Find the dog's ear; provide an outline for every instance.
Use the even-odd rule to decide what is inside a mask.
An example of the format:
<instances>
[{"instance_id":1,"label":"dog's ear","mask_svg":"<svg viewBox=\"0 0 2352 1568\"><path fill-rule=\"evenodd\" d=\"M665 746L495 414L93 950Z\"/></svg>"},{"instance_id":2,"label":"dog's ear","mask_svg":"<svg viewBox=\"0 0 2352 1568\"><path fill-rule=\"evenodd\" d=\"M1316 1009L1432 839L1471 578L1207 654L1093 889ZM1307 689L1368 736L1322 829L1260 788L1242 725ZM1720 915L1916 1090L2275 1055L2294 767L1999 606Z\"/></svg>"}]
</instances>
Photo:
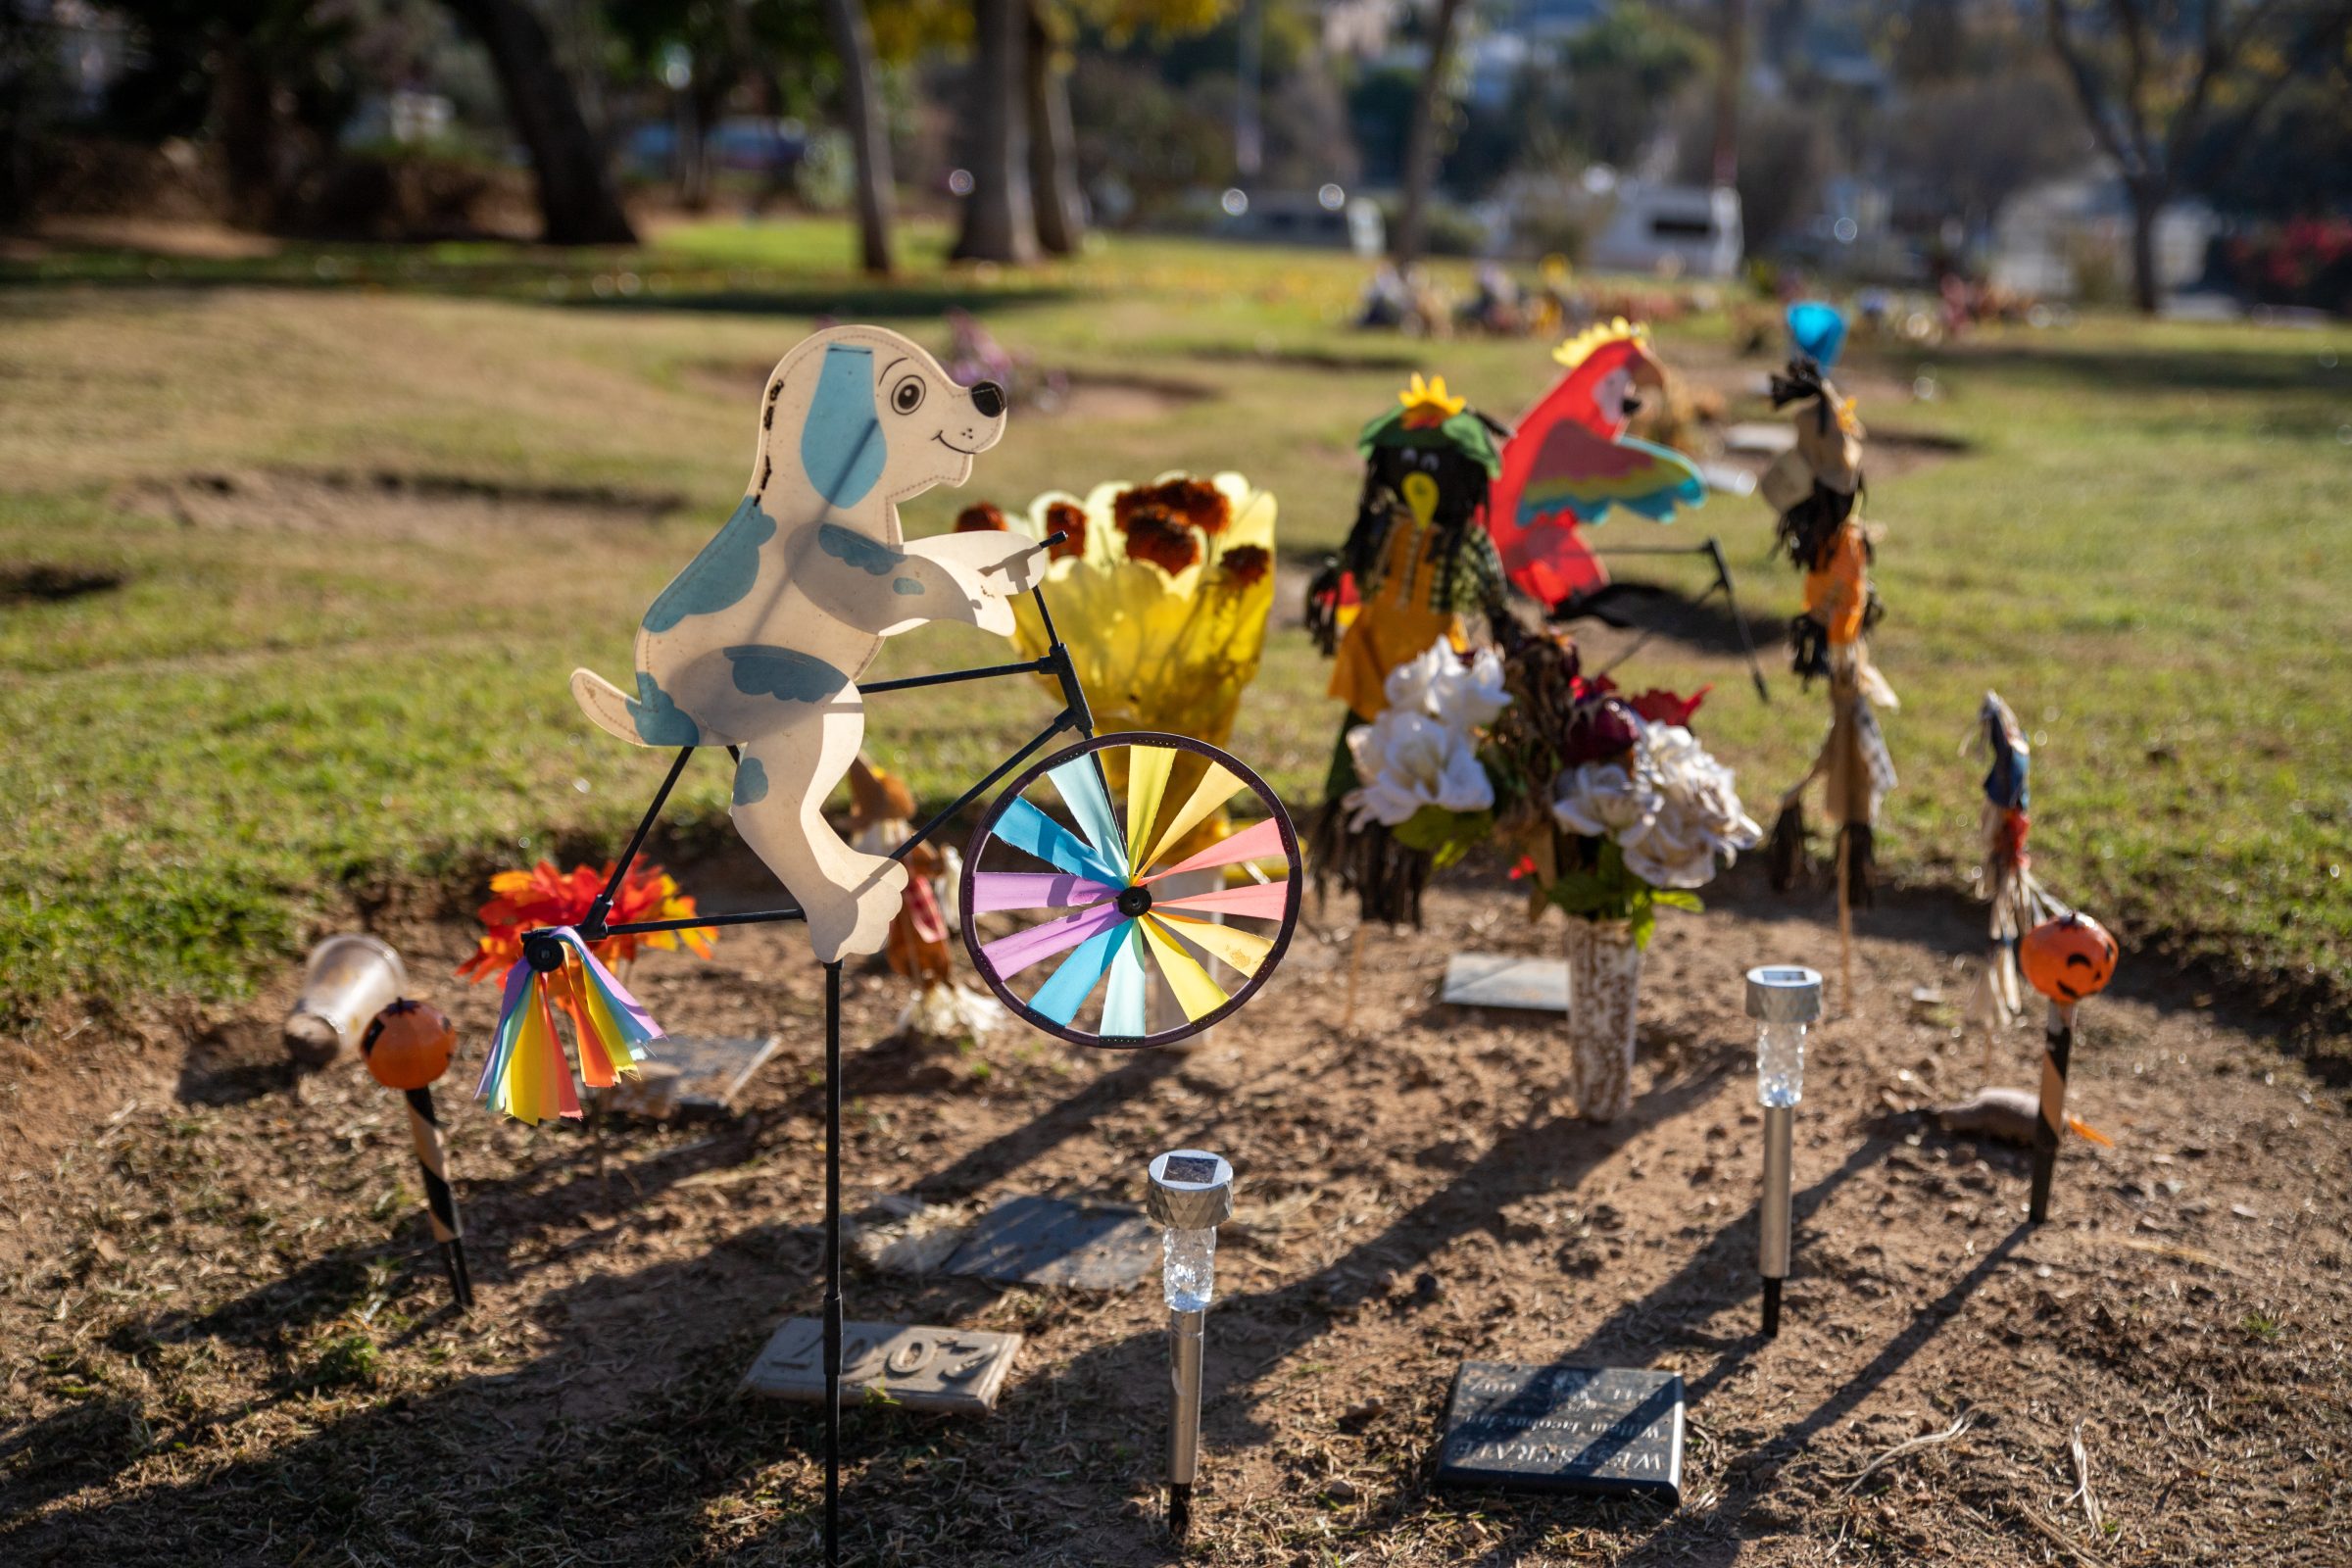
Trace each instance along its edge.
<instances>
[{"instance_id":1,"label":"dog's ear","mask_svg":"<svg viewBox=\"0 0 2352 1568\"><path fill-rule=\"evenodd\" d=\"M874 391L874 355L870 348L838 343L826 345L813 396L801 429L800 454L803 470L811 486L831 507L848 508L864 498L883 474L887 458L887 443L877 416Z\"/></svg>"}]
</instances>

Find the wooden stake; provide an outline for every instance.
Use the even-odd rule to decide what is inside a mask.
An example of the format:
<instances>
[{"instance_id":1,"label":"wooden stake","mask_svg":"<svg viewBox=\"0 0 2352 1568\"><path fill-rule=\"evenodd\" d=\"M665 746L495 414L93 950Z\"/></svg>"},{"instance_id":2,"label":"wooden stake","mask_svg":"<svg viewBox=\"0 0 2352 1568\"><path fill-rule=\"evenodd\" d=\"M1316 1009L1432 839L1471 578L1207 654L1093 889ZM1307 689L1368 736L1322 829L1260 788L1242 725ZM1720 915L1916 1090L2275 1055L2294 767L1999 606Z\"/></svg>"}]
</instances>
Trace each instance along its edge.
<instances>
[{"instance_id":1,"label":"wooden stake","mask_svg":"<svg viewBox=\"0 0 2352 1568\"><path fill-rule=\"evenodd\" d=\"M1840 1013L1849 1015L1853 1012L1852 947L1853 940L1849 878L1850 836L1841 828L1838 833L1836 871L1840 951Z\"/></svg>"},{"instance_id":2,"label":"wooden stake","mask_svg":"<svg viewBox=\"0 0 2352 1568\"><path fill-rule=\"evenodd\" d=\"M1364 926L1360 918L1353 930L1350 941L1351 952L1342 1025L1342 1033L1350 1032L1355 1011L1362 956Z\"/></svg>"}]
</instances>

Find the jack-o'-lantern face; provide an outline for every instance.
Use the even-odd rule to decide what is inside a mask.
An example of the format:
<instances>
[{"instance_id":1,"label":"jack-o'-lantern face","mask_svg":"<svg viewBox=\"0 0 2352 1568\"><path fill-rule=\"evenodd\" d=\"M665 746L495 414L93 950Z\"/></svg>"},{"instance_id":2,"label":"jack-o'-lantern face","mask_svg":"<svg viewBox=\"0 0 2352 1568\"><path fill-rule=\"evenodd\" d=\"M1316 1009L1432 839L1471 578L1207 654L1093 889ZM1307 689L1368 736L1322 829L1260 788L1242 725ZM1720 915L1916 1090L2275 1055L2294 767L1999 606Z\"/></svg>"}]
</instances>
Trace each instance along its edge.
<instances>
[{"instance_id":1,"label":"jack-o'-lantern face","mask_svg":"<svg viewBox=\"0 0 2352 1568\"><path fill-rule=\"evenodd\" d=\"M361 1054L370 1073L387 1087L402 1091L425 1088L439 1079L450 1066L456 1047L454 1028L447 1017L428 1004L399 999L383 1009L369 1024L361 1041Z\"/></svg>"},{"instance_id":2,"label":"jack-o'-lantern face","mask_svg":"<svg viewBox=\"0 0 2352 1568\"><path fill-rule=\"evenodd\" d=\"M2088 915L2071 913L2041 923L2023 936L2018 956L2026 979L2038 993L2057 1002L2071 1004L2104 989L2113 978L2119 951L2115 939Z\"/></svg>"}]
</instances>

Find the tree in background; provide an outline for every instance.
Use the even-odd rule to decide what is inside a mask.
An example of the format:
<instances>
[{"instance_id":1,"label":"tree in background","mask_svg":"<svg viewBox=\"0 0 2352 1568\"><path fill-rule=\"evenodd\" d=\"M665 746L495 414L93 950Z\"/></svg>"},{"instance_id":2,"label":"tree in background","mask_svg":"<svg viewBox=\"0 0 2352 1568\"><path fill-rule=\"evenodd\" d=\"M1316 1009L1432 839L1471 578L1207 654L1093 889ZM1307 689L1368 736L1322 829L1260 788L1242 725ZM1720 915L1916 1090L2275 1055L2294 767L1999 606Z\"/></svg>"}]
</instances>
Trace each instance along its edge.
<instances>
[{"instance_id":1,"label":"tree in background","mask_svg":"<svg viewBox=\"0 0 2352 1568\"><path fill-rule=\"evenodd\" d=\"M574 85L560 62L547 30L527 0L444 0L452 13L482 42L489 54L510 122L528 152L534 177L545 244L634 244L637 236L620 203L601 143L590 128Z\"/></svg>"},{"instance_id":2,"label":"tree in background","mask_svg":"<svg viewBox=\"0 0 2352 1568\"><path fill-rule=\"evenodd\" d=\"M2209 179L2229 174L2253 130L2300 72L2340 58L2352 21L2352 0L2045 0L2049 39L2097 144L2118 166L2131 208L2133 299L2140 312L2153 314L2161 303L2154 239L2159 217L2178 189L2189 150L2203 146Z\"/></svg>"},{"instance_id":3,"label":"tree in background","mask_svg":"<svg viewBox=\"0 0 2352 1568\"><path fill-rule=\"evenodd\" d=\"M1024 86L1033 207L1040 248L1048 254L1064 256L1076 253L1084 242L1085 212L1078 179L1076 143L1068 84L1070 71L1069 23L1046 0L1029 0L1027 11L1027 44L1024 61Z\"/></svg>"},{"instance_id":4,"label":"tree in background","mask_svg":"<svg viewBox=\"0 0 2352 1568\"><path fill-rule=\"evenodd\" d=\"M1406 136L1397 220L1391 244L1392 258L1400 270L1419 261L1425 242L1425 211L1438 161L1439 115L1448 101L1446 77L1452 69L1452 51L1462 0L1440 0L1431 27L1428 60L1416 91Z\"/></svg>"},{"instance_id":5,"label":"tree in background","mask_svg":"<svg viewBox=\"0 0 2352 1568\"><path fill-rule=\"evenodd\" d=\"M120 8L138 45L134 65L110 90L110 112L119 124L149 141L212 131L231 222L268 230L295 220L305 188L318 172L358 94L344 56L352 30L349 19L313 0L125 0Z\"/></svg>"},{"instance_id":6,"label":"tree in background","mask_svg":"<svg viewBox=\"0 0 2352 1568\"><path fill-rule=\"evenodd\" d=\"M1631 165L1657 131L1664 109L1690 83L1712 71L1716 51L1710 41L1672 17L1637 2L1614 7L1603 19L1569 42L1564 51L1565 101L1556 105L1560 131L1590 158L1621 169Z\"/></svg>"},{"instance_id":7,"label":"tree in background","mask_svg":"<svg viewBox=\"0 0 2352 1568\"><path fill-rule=\"evenodd\" d=\"M2028 186L2082 167L2088 151L2083 135L2074 127L2069 90L2048 62L2027 60L1984 74L1943 74L1903 96L1887 118L1878 142L1898 206L1958 220L1971 235L1990 229L2011 197Z\"/></svg>"},{"instance_id":8,"label":"tree in background","mask_svg":"<svg viewBox=\"0 0 2352 1568\"><path fill-rule=\"evenodd\" d=\"M895 200L895 182L872 31L862 0L826 0L826 13L842 79L843 114L849 127L856 168L855 181L861 269L871 275L889 275L895 269L891 232Z\"/></svg>"},{"instance_id":9,"label":"tree in background","mask_svg":"<svg viewBox=\"0 0 2352 1568\"><path fill-rule=\"evenodd\" d=\"M2250 126L2234 148L2226 135L2210 130L2187 148L2181 164L2182 185L2199 193L2219 211L2234 217L2277 220L2352 215L2352 41L2328 58L2314 59Z\"/></svg>"},{"instance_id":10,"label":"tree in background","mask_svg":"<svg viewBox=\"0 0 2352 1568\"><path fill-rule=\"evenodd\" d=\"M969 97L973 187L966 199L956 259L1020 263L1034 260L1039 253L1072 254L1083 241L1084 210L1079 190L1077 143L1069 88L1071 52L1065 43L1084 25L1117 46L1145 33L1163 40L1193 35L1214 26L1228 13L1228 0L1068 0L1064 10L1053 0L973 0L975 38Z\"/></svg>"},{"instance_id":11,"label":"tree in background","mask_svg":"<svg viewBox=\"0 0 2352 1568\"><path fill-rule=\"evenodd\" d=\"M1039 255L1031 183L1026 62L1030 0L973 0L974 46L967 104L972 152L970 193L965 197L961 229L953 253L955 260L1026 265Z\"/></svg>"}]
</instances>

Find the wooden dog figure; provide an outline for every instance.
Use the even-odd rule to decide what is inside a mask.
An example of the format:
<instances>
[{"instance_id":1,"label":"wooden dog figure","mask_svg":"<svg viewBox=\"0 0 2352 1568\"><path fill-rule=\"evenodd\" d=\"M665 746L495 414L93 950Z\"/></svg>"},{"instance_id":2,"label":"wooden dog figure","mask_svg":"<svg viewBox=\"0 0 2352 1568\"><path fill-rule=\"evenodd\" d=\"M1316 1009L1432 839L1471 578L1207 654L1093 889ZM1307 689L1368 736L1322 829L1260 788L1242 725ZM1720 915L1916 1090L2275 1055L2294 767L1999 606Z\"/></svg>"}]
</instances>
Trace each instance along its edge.
<instances>
[{"instance_id":1,"label":"wooden dog figure","mask_svg":"<svg viewBox=\"0 0 2352 1568\"><path fill-rule=\"evenodd\" d=\"M1008 598L1031 589L1049 560L1044 548L1016 534L982 531L905 541L897 503L941 483L959 487L1004 430L1005 397L993 382L959 388L923 348L879 327L841 325L807 338L777 364L764 392L751 490L721 530L651 605L636 639L634 696L583 668L569 682L580 707L602 729L641 747L738 747L731 815L741 835L804 908L810 941L821 962L881 950L908 875L902 863L854 850L825 822L821 807L858 756L865 720L858 683L887 638L932 620L958 621L1008 636L1014 626Z\"/></svg>"}]
</instances>

